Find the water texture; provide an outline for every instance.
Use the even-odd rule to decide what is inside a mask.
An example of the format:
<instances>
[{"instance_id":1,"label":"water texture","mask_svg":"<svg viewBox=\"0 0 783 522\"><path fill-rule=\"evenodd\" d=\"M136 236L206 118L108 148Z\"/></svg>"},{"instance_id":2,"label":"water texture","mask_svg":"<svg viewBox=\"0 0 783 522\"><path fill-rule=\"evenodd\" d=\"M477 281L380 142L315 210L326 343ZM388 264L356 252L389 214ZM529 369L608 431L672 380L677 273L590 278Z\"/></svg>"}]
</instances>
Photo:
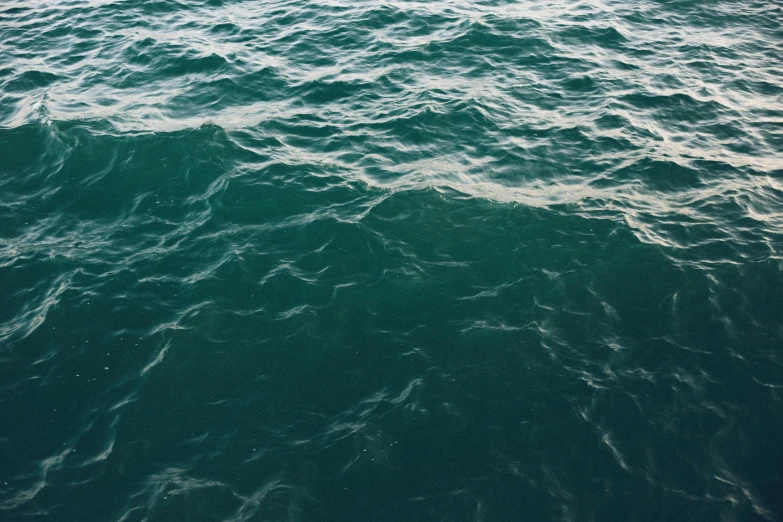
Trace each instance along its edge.
<instances>
[{"instance_id":1,"label":"water texture","mask_svg":"<svg viewBox=\"0 0 783 522\"><path fill-rule=\"evenodd\" d=\"M460 1L4 0L0 6L0 519L9 521L526 520L783 521L783 5L773 1Z\"/></svg>"}]
</instances>

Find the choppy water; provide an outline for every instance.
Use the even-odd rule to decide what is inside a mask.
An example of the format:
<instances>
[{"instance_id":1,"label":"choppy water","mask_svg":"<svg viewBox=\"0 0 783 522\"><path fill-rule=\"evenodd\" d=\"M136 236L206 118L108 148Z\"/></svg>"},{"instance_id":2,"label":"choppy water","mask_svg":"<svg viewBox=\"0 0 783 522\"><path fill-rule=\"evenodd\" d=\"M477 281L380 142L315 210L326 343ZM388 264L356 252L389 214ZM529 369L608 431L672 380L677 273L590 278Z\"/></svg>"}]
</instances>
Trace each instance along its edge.
<instances>
[{"instance_id":1,"label":"choppy water","mask_svg":"<svg viewBox=\"0 0 783 522\"><path fill-rule=\"evenodd\" d=\"M782 520L783 509L783 9L779 2L696 1L468 2L5 0L0 6L0 520L190 520Z\"/></svg>"}]
</instances>

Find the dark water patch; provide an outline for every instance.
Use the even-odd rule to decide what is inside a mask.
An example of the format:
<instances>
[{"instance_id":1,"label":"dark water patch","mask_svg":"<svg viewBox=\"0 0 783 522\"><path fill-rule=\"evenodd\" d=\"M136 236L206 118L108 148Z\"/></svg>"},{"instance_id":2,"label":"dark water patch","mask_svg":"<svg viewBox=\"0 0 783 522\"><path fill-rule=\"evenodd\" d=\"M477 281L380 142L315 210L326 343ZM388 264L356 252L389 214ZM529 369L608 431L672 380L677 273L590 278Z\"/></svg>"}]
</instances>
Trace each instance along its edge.
<instances>
[{"instance_id":1,"label":"dark water patch","mask_svg":"<svg viewBox=\"0 0 783 522\"><path fill-rule=\"evenodd\" d=\"M46 87L57 81L58 76L52 73L40 71L25 71L6 83L5 88L10 92L22 92L34 89Z\"/></svg>"}]
</instances>

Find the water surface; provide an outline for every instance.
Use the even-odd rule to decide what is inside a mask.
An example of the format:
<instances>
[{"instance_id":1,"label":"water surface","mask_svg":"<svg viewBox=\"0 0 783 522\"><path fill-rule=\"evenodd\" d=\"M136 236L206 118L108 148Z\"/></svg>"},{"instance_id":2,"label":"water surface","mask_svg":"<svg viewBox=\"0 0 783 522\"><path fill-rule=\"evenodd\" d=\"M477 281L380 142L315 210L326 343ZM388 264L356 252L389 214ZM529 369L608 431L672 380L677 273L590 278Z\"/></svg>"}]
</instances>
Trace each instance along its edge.
<instances>
[{"instance_id":1,"label":"water surface","mask_svg":"<svg viewBox=\"0 0 783 522\"><path fill-rule=\"evenodd\" d=\"M301 1L6 0L0 7L0 519L69 521L278 520L782 520L783 509L783 9L778 2L696 1Z\"/></svg>"}]
</instances>

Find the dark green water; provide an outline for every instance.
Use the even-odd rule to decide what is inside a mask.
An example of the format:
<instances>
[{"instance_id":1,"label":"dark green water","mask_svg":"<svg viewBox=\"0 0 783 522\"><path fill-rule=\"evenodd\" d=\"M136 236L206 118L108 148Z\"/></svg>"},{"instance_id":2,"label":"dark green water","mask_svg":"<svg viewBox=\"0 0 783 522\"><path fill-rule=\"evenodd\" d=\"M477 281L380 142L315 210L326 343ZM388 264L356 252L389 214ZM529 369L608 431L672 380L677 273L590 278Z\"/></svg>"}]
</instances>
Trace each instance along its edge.
<instances>
[{"instance_id":1,"label":"dark green water","mask_svg":"<svg viewBox=\"0 0 783 522\"><path fill-rule=\"evenodd\" d=\"M449 520L744 521L783 520L783 9L778 1L425 2L121 0L61 1L4 0L0 6L0 520L74 521Z\"/></svg>"}]
</instances>

